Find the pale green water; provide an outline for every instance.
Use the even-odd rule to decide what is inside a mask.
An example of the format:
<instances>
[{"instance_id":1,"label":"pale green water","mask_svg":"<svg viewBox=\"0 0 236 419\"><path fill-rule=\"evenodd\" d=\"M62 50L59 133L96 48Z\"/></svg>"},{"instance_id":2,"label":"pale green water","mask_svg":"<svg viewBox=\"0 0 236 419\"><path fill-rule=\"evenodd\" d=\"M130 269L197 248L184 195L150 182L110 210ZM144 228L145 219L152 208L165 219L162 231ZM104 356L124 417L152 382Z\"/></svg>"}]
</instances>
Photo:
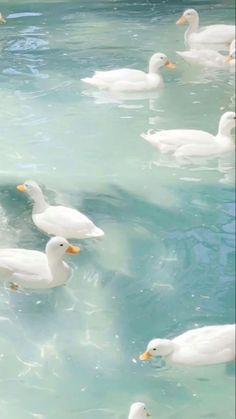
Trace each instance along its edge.
<instances>
[{"instance_id":1,"label":"pale green water","mask_svg":"<svg viewBox=\"0 0 236 419\"><path fill-rule=\"evenodd\" d=\"M46 186L46 193L51 202L63 203L79 208L91 217L106 233L104 239L93 242L80 242L82 253L71 261L75 270L68 287L43 293L27 292L14 293L2 285L0 289L0 419L73 419L126 419L130 403L137 400L146 402L155 418L195 419L202 418L234 418L234 367L222 365L205 368L162 367L158 362L142 365L137 358L152 337L171 337L197 325L234 322L234 202L233 157L229 157L226 162L213 161L202 166L177 167L174 161L158 155L157 151L139 137L148 128L194 127L215 132L221 113L234 107L233 76L221 71L211 72L192 68L177 58L175 51L183 49L183 28L176 27L174 23L186 5L195 7L201 12L202 23L233 22L233 1L216 2L142 1L77 0L65 2L18 1L14 2L0 1L0 10L10 17L7 25L0 27L0 227L1 247L14 246L43 249L47 238L33 227L30 217L31 207L27 199L15 190L15 184L30 177ZM150 55L158 50L165 53L178 64L175 71L164 70L165 89L159 98L132 101L112 100L95 92L80 82L80 78L91 75L94 70L124 66L145 69ZM22 16L26 12L36 14Z\"/></svg>"}]
</instances>

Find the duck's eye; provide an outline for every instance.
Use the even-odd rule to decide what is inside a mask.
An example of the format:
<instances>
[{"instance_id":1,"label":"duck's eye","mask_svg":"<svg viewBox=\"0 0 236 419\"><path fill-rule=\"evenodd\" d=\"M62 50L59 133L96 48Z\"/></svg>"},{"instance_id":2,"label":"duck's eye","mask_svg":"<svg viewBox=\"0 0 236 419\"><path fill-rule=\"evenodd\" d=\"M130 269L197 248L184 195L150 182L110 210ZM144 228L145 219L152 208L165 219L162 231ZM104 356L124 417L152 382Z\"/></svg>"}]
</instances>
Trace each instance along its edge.
<instances>
[{"instance_id":1,"label":"duck's eye","mask_svg":"<svg viewBox=\"0 0 236 419\"><path fill-rule=\"evenodd\" d=\"M153 351L156 351L157 349L158 348L153 348Z\"/></svg>"},{"instance_id":2,"label":"duck's eye","mask_svg":"<svg viewBox=\"0 0 236 419\"><path fill-rule=\"evenodd\" d=\"M59 245L62 247L65 245L61 244Z\"/></svg>"}]
</instances>

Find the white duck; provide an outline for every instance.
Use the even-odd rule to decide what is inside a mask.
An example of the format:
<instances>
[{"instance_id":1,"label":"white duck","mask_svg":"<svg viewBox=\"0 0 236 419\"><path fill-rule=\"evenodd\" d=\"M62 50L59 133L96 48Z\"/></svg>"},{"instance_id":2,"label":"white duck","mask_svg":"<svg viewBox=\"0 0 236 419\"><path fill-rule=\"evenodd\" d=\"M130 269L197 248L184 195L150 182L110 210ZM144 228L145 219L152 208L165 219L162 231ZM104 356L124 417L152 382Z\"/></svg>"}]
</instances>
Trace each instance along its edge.
<instances>
[{"instance_id":1,"label":"white duck","mask_svg":"<svg viewBox=\"0 0 236 419\"><path fill-rule=\"evenodd\" d=\"M135 402L137 403L133 403L130 408L128 419L142 419L146 418L150 416L150 414L147 410L145 404L141 402Z\"/></svg>"},{"instance_id":2,"label":"white duck","mask_svg":"<svg viewBox=\"0 0 236 419\"><path fill-rule=\"evenodd\" d=\"M212 68L231 69L235 67L235 41L234 39L230 45L229 52L229 56L227 57L219 52L211 49L191 49L187 51L175 51L180 56L187 62L191 64Z\"/></svg>"},{"instance_id":3,"label":"white duck","mask_svg":"<svg viewBox=\"0 0 236 419\"><path fill-rule=\"evenodd\" d=\"M125 68L115 70L105 71L96 71L93 77L87 78L82 79L82 81L97 87L101 89L106 89L114 91L125 92L139 92L150 91L155 90L163 86L163 81L162 77L160 73L160 69L165 66L171 69L175 69L175 65L169 61L166 55L162 53L155 53L151 58L149 62L149 69L148 74L140 70Z\"/></svg>"},{"instance_id":4,"label":"white duck","mask_svg":"<svg viewBox=\"0 0 236 419\"><path fill-rule=\"evenodd\" d=\"M216 136L204 131L199 130L187 129L174 129L170 130L156 131L150 130L146 133L141 134L141 137L149 142L163 153L168 152L174 151L185 145L194 144L198 147L209 145L215 148L217 144L228 144L232 145L232 138L230 134L231 130L235 125L235 112L225 112L221 117L219 123L218 132Z\"/></svg>"},{"instance_id":5,"label":"white duck","mask_svg":"<svg viewBox=\"0 0 236 419\"><path fill-rule=\"evenodd\" d=\"M69 244L67 240L61 237L53 237L47 242L45 253L33 250L13 248L7 249L0 249L0 275L6 280L10 282L13 289L17 289L18 286L30 289L44 289L57 287L66 283L71 274L71 269L63 259L66 253L74 254L80 252L80 248Z\"/></svg>"},{"instance_id":6,"label":"white duck","mask_svg":"<svg viewBox=\"0 0 236 419\"><path fill-rule=\"evenodd\" d=\"M49 235L61 236L66 238L83 239L99 237L103 236L104 232L99 228L86 216L80 212L70 207L58 206L49 205L45 200L42 190L36 182L32 181L27 181L23 184L17 186L17 190L21 192L26 192L34 202L33 206L32 217L34 224L41 230L45 232Z\"/></svg>"},{"instance_id":7,"label":"white duck","mask_svg":"<svg viewBox=\"0 0 236 419\"><path fill-rule=\"evenodd\" d=\"M0 14L0 24L5 24L6 23L6 19L5 18L2 14L1 12Z\"/></svg>"},{"instance_id":8,"label":"white duck","mask_svg":"<svg viewBox=\"0 0 236 419\"><path fill-rule=\"evenodd\" d=\"M172 339L154 339L150 341L145 352L140 356L140 360L145 361L157 356L164 357L171 362L189 365L206 365L223 363L233 361L235 360L235 325L231 324L227 325L207 326L190 330Z\"/></svg>"},{"instance_id":9,"label":"white duck","mask_svg":"<svg viewBox=\"0 0 236 419\"><path fill-rule=\"evenodd\" d=\"M188 23L189 27L185 33L185 41L189 47L193 44L225 44L229 45L235 38L235 25L230 25L220 24L207 26L199 29L199 16L198 12L194 9L187 9L176 23L178 25Z\"/></svg>"}]
</instances>

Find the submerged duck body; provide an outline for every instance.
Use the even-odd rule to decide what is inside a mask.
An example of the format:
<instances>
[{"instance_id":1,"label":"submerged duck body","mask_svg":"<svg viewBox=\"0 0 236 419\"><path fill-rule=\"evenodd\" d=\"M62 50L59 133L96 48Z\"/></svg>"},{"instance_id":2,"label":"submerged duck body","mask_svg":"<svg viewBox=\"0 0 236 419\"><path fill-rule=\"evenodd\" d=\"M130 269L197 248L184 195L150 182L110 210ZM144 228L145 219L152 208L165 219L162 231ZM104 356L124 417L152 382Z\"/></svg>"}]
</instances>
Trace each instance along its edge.
<instances>
[{"instance_id":1,"label":"submerged duck body","mask_svg":"<svg viewBox=\"0 0 236 419\"><path fill-rule=\"evenodd\" d=\"M21 192L26 192L34 202L33 207L32 218L35 225L41 230L45 232L49 235L61 236L71 240L71 238L78 239L84 239L104 236L104 232L93 223L87 216L72 208L61 206L54 206L50 205L46 202L41 189L37 183L32 181L28 181L23 184L16 187Z\"/></svg>"},{"instance_id":2,"label":"submerged duck body","mask_svg":"<svg viewBox=\"0 0 236 419\"><path fill-rule=\"evenodd\" d=\"M162 67L175 68L175 65L169 61L166 55L161 53L155 53L151 58L149 64L149 69L148 74L140 70L125 68L115 70L105 71L96 71L93 77L89 78L83 78L82 81L97 87L101 89L105 89L114 91L127 92L142 92L155 90L163 86L163 80L161 75L159 72Z\"/></svg>"},{"instance_id":3,"label":"submerged duck body","mask_svg":"<svg viewBox=\"0 0 236 419\"><path fill-rule=\"evenodd\" d=\"M185 41L189 47L195 44L224 44L229 46L231 42L235 39L235 26L222 24L210 25L199 29L199 16L198 12L194 9L187 9L176 23L179 25L186 23L190 25L185 33Z\"/></svg>"},{"instance_id":4,"label":"submerged duck body","mask_svg":"<svg viewBox=\"0 0 236 419\"><path fill-rule=\"evenodd\" d=\"M24 288L31 289L44 289L57 287L66 283L71 275L71 270L67 263L63 259L66 253L74 254L80 252L79 247L70 245L67 240L61 237L54 237L48 242L44 253L39 251L15 248L9 249L0 249L0 275L6 280Z\"/></svg>"},{"instance_id":5,"label":"submerged duck body","mask_svg":"<svg viewBox=\"0 0 236 419\"><path fill-rule=\"evenodd\" d=\"M221 69L230 70L235 69L235 40L233 40L231 44L229 49L229 53L228 57L224 55L219 52L212 49L191 49L187 51L175 51L180 56L187 62L190 64L202 66L210 68L217 68Z\"/></svg>"},{"instance_id":6,"label":"submerged duck body","mask_svg":"<svg viewBox=\"0 0 236 419\"><path fill-rule=\"evenodd\" d=\"M162 152L177 152L183 153L187 147L194 146L196 149L206 153L206 147L208 147L208 152L212 151L213 154L226 152L234 149L234 143L231 135L231 131L235 126L235 112L226 112L220 117L218 132L216 136L207 132L199 130L183 129L178 129L158 131L149 130L148 132L141 135L141 136Z\"/></svg>"},{"instance_id":7,"label":"submerged duck body","mask_svg":"<svg viewBox=\"0 0 236 419\"><path fill-rule=\"evenodd\" d=\"M172 339L154 339L150 341L145 352L140 356L140 360L144 361L156 356L164 357L171 362L189 365L206 365L230 362L235 361L235 324L226 325L206 326L199 328L190 330Z\"/></svg>"}]
</instances>

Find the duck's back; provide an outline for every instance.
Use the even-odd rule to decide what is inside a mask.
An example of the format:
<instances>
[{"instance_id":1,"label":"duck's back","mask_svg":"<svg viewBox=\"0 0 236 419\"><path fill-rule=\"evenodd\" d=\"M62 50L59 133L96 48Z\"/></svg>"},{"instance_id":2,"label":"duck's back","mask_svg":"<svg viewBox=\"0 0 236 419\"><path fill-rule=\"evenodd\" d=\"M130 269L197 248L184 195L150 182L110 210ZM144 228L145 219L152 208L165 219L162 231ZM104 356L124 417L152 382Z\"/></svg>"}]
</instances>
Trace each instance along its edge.
<instances>
[{"instance_id":1,"label":"duck's back","mask_svg":"<svg viewBox=\"0 0 236 419\"><path fill-rule=\"evenodd\" d=\"M143 71L134 69L124 68L108 71L98 71L95 73L95 77L109 84L124 80L132 82L138 82L143 81L146 79L146 75Z\"/></svg>"},{"instance_id":2,"label":"duck's back","mask_svg":"<svg viewBox=\"0 0 236 419\"><path fill-rule=\"evenodd\" d=\"M208 326L196 329L190 330L179 336L174 339L173 340L177 347L176 351L174 351L173 356L171 356L172 361L185 364L200 365L214 364L232 361L235 359L235 325L220 325L218 326Z\"/></svg>"},{"instance_id":3,"label":"duck's back","mask_svg":"<svg viewBox=\"0 0 236 419\"><path fill-rule=\"evenodd\" d=\"M212 25L200 28L198 32L195 34L194 32L191 36L193 40L196 39L196 41L204 43L206 42L213 43L225 43L229 44L231 42L235 39L235 26L233 25L215 24L217 25Z\"/></svg>"}]
</instances>

